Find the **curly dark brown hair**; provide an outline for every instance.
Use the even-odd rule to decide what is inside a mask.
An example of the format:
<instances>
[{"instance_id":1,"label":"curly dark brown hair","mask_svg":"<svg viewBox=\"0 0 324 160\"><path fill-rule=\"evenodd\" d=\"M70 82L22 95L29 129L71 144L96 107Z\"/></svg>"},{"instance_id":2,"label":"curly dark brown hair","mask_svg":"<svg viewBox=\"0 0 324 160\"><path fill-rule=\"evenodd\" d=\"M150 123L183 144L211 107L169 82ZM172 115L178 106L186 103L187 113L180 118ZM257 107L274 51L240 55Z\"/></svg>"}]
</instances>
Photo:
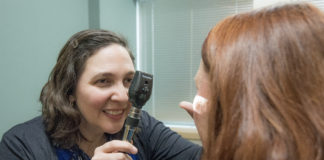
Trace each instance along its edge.
<instances>
[{"instance_id":1,"label":"curly dark brown hair","mask_svg":"<svg viewBox=\"0 0 324 160\"><path fill-rule=\"evenodd\" d=\"M113 32L105 30L84 30L73 35L66 43L60 52L56 64L50 74L48 81L43 88L40 95L40 100L42 104L42 114L46 130L46 131L54 145L64 148L70 148L78 141L84 138L79 130L79 126L81 122L81 115L76 105L69 100L69 96L75 92L76 86L79 78L83 72L87 59L97 52L100 48L106 47L112 44L118 44L126 48L134 64L134 57L128 46L126 39L119 35Z\"/></svg>"}]
</instances>

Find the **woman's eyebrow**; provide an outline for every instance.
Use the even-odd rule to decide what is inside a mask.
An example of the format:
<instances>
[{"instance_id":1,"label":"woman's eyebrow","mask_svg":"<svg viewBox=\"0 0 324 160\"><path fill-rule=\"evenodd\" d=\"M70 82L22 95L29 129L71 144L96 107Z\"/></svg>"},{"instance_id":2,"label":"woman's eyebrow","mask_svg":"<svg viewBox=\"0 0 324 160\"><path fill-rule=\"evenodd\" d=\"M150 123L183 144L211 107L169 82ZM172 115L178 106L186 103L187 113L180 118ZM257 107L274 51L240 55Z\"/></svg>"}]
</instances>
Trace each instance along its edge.
<instances>
[{"instance_id":1,"label":"woman's eyebrow","mask_svg":"<svg viewBox=\"0 0 324 160\"><path fill-rule=\"evenodd\" d=\"M93 76L92 76L91 80L95 80L99 78L106 77L114 77L114 74L109 72L100 72L98 73Z\"/></svg>"},{"instance_id":2,"label":"woman's eyebrow","mask_svg":"<svg viewBox=\"0 0 324 160\"><path fill-rule=\"evenodd\" d=\"M127 76L134 75L136 73L134 71L130 71L125 75Z\"/></svg>"},{"instance_id":3,"label":"woman's eyebrow","mask_svg":"<svg viewBox=\"0 0 324 160\"><path fill-rule=\"evenodd\" d=\"M95 79L99 77L113 77L116 75L110 72L101 72L96 74L95 74L92 79ZM136 73L134 71L130 71L126 73L125 76L132 76Z\"/></svg>"}]
</instances>

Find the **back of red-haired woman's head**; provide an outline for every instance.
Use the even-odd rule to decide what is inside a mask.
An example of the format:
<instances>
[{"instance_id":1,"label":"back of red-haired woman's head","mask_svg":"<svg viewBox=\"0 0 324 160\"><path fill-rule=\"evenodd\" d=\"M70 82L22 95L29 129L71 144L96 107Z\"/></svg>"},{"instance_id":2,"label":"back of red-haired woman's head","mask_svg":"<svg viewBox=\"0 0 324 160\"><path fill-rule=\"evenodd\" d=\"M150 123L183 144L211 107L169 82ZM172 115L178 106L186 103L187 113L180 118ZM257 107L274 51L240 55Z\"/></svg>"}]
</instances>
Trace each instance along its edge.
<instances>
[{"instance_id":1,"label":"back of red-haired woman's head","mask_svg":"<svg viewBox=\"0 0 324 160\"><path fill-rule=\"evenodd\" d=\"M208 35L203 45L202 54L203 62L208 69L212 88L209 106L210 111L208 143L206 147L204 159L220 159L225 160L229 159L252 160L261 159L274 160L278 159L282 160L291 159L297 160L324 159L323 153L324 145L324 43L324 14L319 9L308 3L296 3L270 7L232 16L222 21L213 28Z\"/></svg>"}]
</instances>

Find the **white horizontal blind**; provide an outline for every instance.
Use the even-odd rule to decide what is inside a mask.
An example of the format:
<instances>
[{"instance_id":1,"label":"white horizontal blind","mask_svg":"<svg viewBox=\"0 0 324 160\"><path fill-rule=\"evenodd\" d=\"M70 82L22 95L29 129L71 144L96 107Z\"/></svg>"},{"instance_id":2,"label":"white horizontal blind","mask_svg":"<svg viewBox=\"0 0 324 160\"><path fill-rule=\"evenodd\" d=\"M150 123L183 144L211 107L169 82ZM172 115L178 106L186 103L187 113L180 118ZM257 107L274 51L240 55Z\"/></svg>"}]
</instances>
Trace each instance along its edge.
<instances>
[{"instance_id":1,"label":"white horizontal blind","mask_svg":"<svg viewBox=\"0 0 324 160\"><path fill-rule=\"evenodd\" d=\"M298 2L309 2L320 8L323 12L324 10L324 0L266 0L268 1L262 0L254 0L253 5L254 5L253 8L260 8L270 5L280 3L288 3L293 2L291 3Z\"/></svg>"},{"instance_id":2,"label":"white horizontal blind","mask_svg":"<svg viewBox=\"0 0 324 160\"><path fill-rule=\"evenodd\" d=\"M154 84L152 96L149 102L145 105L144 109L148 111L157 118L165 123L186 124L193 124L192 120L185 111L179 108L178 103L183 100L192 101L196 91L193 79L199 65L201 57L201 46L210 29L218 22L229 15L244 11L251 10L253 6L253 0L138 0L139 18L139 28L138 32L139 38L139 52L141 60L140 67L141 69L154 75Z\"/></svg>"},{"instance_id":3,"label":"white horizontal blind","mask_svg":"<svg viewBox=\"0 0 324 160\"><path fill-rule=\"evenodd\" d=\"M324 0L308 0L308 2L309 2L320 8L323 12L324 10Z\"/></svg>"}]
</instances>

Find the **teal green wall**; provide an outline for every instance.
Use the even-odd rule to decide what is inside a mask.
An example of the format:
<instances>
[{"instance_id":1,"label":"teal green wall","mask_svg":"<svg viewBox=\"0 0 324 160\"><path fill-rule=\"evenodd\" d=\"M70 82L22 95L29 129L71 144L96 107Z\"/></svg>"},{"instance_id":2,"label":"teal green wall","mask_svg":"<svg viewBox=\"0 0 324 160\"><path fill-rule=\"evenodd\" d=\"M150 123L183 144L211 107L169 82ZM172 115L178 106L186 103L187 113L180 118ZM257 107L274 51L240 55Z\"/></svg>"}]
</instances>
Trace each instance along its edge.
<instances>
[{"instance_id":1,"label":"teal green wall","mask_svg":"<svg viewBox=\"0 0 324 160\"><path fill-rule=\"evenodd\" d=\"M131 46L135 46L135 18L135 3L131 0L104 0L104 2L97 0L1 0L0 3L0 110L0 138L2 134L14 125L30 119L37 115L40 115L41 105L38 100L39 95L42 87L45 83L51 70L54 65L60 49L71 35L81 30L89 28L96 28L111 29L121 33L130 39ZM114 15L115 13L101 5L101 3L122 12L126 15L133 15L125 17L131 19L120 21L120 16L111 16L106 20L107 15ZM113 22L113 25L106 25L106 21ZM122 6L129 6L126 8L118 8Z\"/></svg>"},{"instance_id":2,"label":"teal green wall","mask_svg":"<svg viewBox=\"0 0 324 160\"><path fill-rule=\"evenodd\" d=\"M100 0L100 27L103 29L108 29L115 32L122 34L128 40L130 47L134 54L135 56L136 48L136 9L135 0Z\"/></svg>"}]
</instances>

